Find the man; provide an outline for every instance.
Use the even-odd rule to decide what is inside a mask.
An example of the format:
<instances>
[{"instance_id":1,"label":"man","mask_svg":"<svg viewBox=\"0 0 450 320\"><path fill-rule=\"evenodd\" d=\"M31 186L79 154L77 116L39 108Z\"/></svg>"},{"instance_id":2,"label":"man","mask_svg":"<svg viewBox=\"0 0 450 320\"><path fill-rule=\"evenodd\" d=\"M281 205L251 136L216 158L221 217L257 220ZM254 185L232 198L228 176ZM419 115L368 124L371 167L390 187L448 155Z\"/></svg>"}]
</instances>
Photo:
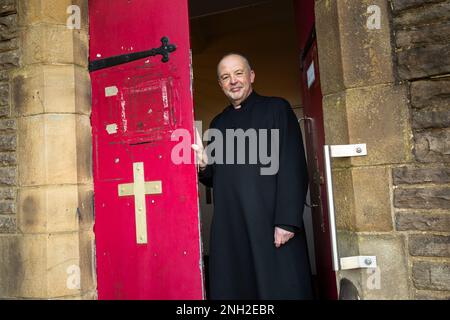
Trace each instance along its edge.
<instances>
[{"instance_id":1,"label":"man","mask_svg":"<svg viewBox=\"0 0 450 320\"><path fill-rule=\"evenodd\" d=\"M300 128L296 117L287 101L280 98L260 96L251 88L256 75L243 55L229 54L220 59L217 69L219 85L231 103L224 111L214 118L210 127L219 130L225 138L227 129L258 130L278 130L278 145L269 145L269 150L279 150L277 173L269 175L261 175L262 162L241 164L235 163L208 163L207 153L203 149L201 141L192 146L196 153L200 168L199 176L202 183L213 188L214 214L211 228L210 251L210 299L313 299L309 262L302 216L308 183L306 163ZM223 154L230 152L229 147L224 141ZM252 148L246 143L244 152L250 152ZM243 151L235 148L234 153Z\"/></svg>"}]
</instances>

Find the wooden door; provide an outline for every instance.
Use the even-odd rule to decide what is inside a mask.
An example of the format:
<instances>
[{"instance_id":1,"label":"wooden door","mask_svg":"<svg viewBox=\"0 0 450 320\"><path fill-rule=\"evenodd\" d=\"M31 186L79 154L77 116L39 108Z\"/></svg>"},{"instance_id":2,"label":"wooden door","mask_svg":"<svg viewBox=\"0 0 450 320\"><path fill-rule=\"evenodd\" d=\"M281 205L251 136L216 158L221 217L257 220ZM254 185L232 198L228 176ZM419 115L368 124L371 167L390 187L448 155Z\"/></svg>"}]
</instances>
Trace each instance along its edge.
<instances>
[{"instance_id":1,"label":"wooden door","mask_svg":"<svg viewBox=\"0 0 450 320\"><path fill-rule=\"evenodd\" d=\"M173 161L172 153L174 146L178 144L179 132L186 133L193 137L194 122L190 70L191 70L187 0L93 0L89 2L90 28L90 66L92 86L92 124L95 209L96 261L99 299L203 299L204 295L196 168L193 163L177 163ZM186 141L188 147L192 141Z\"/></svg>"},{"instance_id":2,"label":"wooden door","mask_svg":"<svg viewBox=\"0 0 450 320\"><path fill-rule=\"evenodd\" d=\"M313 226L316 269L315 281L318 299L337 299L338 295L337 291L336 274L333 269L332 262L331 240L328 217L327 199L324 169L323 147L325 143L325 137L322 104L322 96L320 84L318 51L315 31L314 0L294 0L295 10L301 53L301 85L304 115L306 149L310 182L309 186Z\"/></svg>"}]
</instances>

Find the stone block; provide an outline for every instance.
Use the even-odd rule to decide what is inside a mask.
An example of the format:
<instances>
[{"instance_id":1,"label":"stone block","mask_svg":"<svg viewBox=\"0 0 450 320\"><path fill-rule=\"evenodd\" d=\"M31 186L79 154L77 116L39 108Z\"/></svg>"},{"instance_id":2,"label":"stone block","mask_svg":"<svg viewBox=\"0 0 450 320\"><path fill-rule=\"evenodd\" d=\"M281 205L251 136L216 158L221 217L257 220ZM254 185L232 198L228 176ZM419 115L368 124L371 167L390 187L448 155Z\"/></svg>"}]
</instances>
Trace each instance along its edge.
<instances>
[{"instance_id":1,"label":"stone block","mask_svg":"<svg viewBox=\"0 0 450 320\"><path fill-rule=\"evenodd\" d=\"M12 39L17 37L17 14L9 14L11 15L1 16L0 14L0 41L3 41Z\"/></svg>"},{"instance_id":2,"label":"stone block","mask_svg":"<svg viewBox=\"0 0 450 320\"><path fill-rule=\"evenodd\" d=\"M383 0L369 1L348 0L344 1L317 1L315 8L317 18L317 33L319 54L322 94L326 95L340 91L345 88L372 86L376 84L392 83L394 79L390 34L388 2ZM368 11L370 5L377 5L381 10L380 29L371 29L367 28L367 22L371 15Z\"/></svg>"},{"instance_id":3,"label":"stone block","mask_svg":"<svg viewBox=\"0 0 450 320\"><path fill-rule=\"evenodd\" d=\"M16 168L14 167L6 167L4 168L0 168L0 186L15 186L17 183L17 179Z\"/></svg>"},{"instance_id":4,"label":"stone block","mask_svg":"<svg viewBox=\"0 0 450 320\"><path fill-rule=\"evenodd\" d=\"M19 47L19 40L16 38L0 42L0 52L4 52L8 51L17 50Z\"/></svg>"},{"instance_id":5,"label":"stone block","mask_svg":"<svg viewBox=\"0 0 450 320\"><path fill-rule=\"evenodd\" d=\"M410 294L408 264L405 249L405 240L403 236L399 235L359 235L359 255L373 255L377 257L378 269L365 269L361 270L362 278L363 298L367 300L388 300L409 299Z\"/></svg>"},{"instance_id":6,"label":"stone block","mask_svg":"<svg viewBox=\"0 0 450 320\"><path fill-rule=\"evenodd\" d=\"M77 185L62 185L58 186L53 186L25 188L18 189L18 207L17 220L18 228L24 233L44 233L73 232L78 231L78 222L79 218L78 207L78 189Z\"/></svg>"},{"instance_id":7,"label":"stone block","mask_svg":"<svg viewBox=\"0 0 450 320\"><path fill-rule=\"evenodd\" d=\"M415 299L418 300L450 300L450 291L436 291L420 290L416 290L415 295Z\"/></svg>"},{"instance_id":8,"label":"stone block","mask_svg":"<svg viewBox=\"0 0 450 320\"><path fill-rule=\"evenodd\" d=\"M17 160L16 153L12 152L0 152L0 167L13 166L14 166L17 164Z\"/></svg>"},{"instance_id":9,"label":"stone block","mask_svg":"<svg viewBox=\"0 0 450 320\"><path fill-rule=\"evenodd\" d=\"M391 0L390 2L392 3L393 11L396 13L403 10L419 7L419 8L423 9L424 5L429 4L441 2L446 0Z\"/></svg>"},{"instance_id":10,"label":"stone block","mask_svg":"<svg viewBox=\"0 0 450 320\"><path fill-rule=\"evenodd\" d=\"M410 87L411 97L411 106L414 108L430 108L434 107L439 108L448 108L449 104L448 97L450 94L450 79L435 79L433 80L421 80L412 82Z\"/></svg>"},{"instance_id":11,"label":"stone block","mask_svg":"<svg viewBox=\"0 0 450 320\"><path fill-rule=\"evenodd\" d=\"M3 134L1 135L0 136L0 152L3 151L15 151L17 147L17 142L16 135L14 134Z\"/></svg>"},{"instance_id":12,"label":"stone block","mask_svg":"<svg viewBox=\"0 0 450 320\"><path fill-rule=\"evenodd\" d=\"M52 301L54 300L58 301L67 300L74 301L78 300L82 300L81 295L68 295L70 296L65 296L53 298L48 299L48 300L52 300Z\"/></svg>"},{"instance_id":13,"label":"stone block","mask_svg":"<svg viewBox=\"0 0 450 320\"><path fill-rule=\"evenodd\" d=\"M4 235L0 237L0 252L2 252L2 262L0 266L0 298L21 298L44 299L74 295L80 295L79 282L80 278L78 273L79 259L78 233L63 233L61 234L11 235Z\"/></svg>"},{"instance_id":14,"label":"stone block","mask_svg":"<svg viewBox=\"0 0 450 320\"><path fill-rule=\"evenodd\" d=\"M43 113L44 111L44 89L43 91L44 77L43 68L40 66L18 70L20 71L11 75L12 81L11 80L12 104L13 114L19 116L24 116Z\"/></svg>"},{"instance_id":15,"label":"stone block","mask_svg":"<svg viewBox=\"0 0 450 320\"><path fill-rule=\"evenodd\" d=\"M16 0L3 0L0 4L0 15L6 15L14 13L16 13Z\"/></svg>"},{"instance_id":16,"label":"stone block","mask_svg":"<svg viewBox=\"0 0 450 320\"><path fill-rule=\"evenodd\" d=\"M355 231L356 229L355 204L353 184L351 171L347 169L340 169L338 170L333 170L332 174L333 178L333 186L334 200L336 223L336 228L339 230Z\"/></svg>"},{"instance_id":17,"label":"stone block","mask_svg":"<svg viewBox=\"0 0 450 320\"><path fill-rule=\"evenodd\" d=\"M16 191L12 188L0 188L0 200L14 200L16 196Z\"/></svg>"},{"instance_id":18,"label":"stone block","mask_svg":"<svg viewBox=\"0 0 450 320\"><path fill-rule=\"evenodd\" d=\"M79 227L80 231L92 231L94 223L94 196L93 185L78 185L78 207L79 223Z\"/></svg>"},{"instance_id":19,"label":"stone block","mask_svg":"<svg viewBox=\"0 0 450 320\"><path fill-rule=\"evenodd\" d=\"M416 167L402 166L404 167L393 168L392 171L393 181L394 185L411 184L415 184L432 183L439 184L450 183L450 168L446 166L441 166L433 167L429 166L425 167Z\"/></svg>"},{"instance_id":20,"label":"stone block","mask_svg":"<svg viewBox=\"0 0 450 320\"><path fill-rule=\"evenodd\" d=\"M398 68L398 74L401 79L410 80L450 73L450 45L446 44L436 44L422 47L416 47L400 51L397 52Z\"/></svg>"},{"instance_id":21,"label":"stone block","mask_svg":"<svg viewBox=\"0 0 450 320\"><path fill-rule=\"evenodd\" d=\"M425 212L425 213L399 212L396 215L396 229L400 231L427 231L448 232L450 229L450 215L446 214L438 214Z\"/></svg>"},{"instance_id":22,"label":"stone block","mask_svg":"<svg viewBox=\"0 0 450 320\"><path fill-rule=\"evenodd\" d=\"M76 113L88 115L92 114L91 113L92 105L91 86L91 82L89 73L87 69L82 68L75 66L74 68L75 90L74 101L75 99L75 106L74 108Z\"/></svg>"},{"instance_id":23,"label":"stone block","mask_svg":"<svg viewBox=\"0 0 450 320\"><path fill-rule=\"evenodd\" d=\"M18 0L18 10L20 14L20 24L25 26L42 23L62 25L66 26L69 19L73 12L69 10L69 6L74 5L78 6L80 10L80 24L81 28L87 30L88 28L88 0L36 0L32 1L26 0Z\"/></svg>"},{"instance_id":24,"label":"stone block","mask_svg":"<svg viewBox=\"0 0 450 320\"><path fill-rule=\"evenodd\" d=\"M16 120L14 119L0 119L0 131L8 132L13 131L17 129Z\"/></svg>"},{"instance_id":25,"label":"stone block","mask_svg":"<svg viewBox=\"0 0 450 320\"><path fill-rule=\"evenodd\" d=\"M47 179L47 167L45 149L45 116L33 116L19 119L18 122L18 135L21 142L19 145L17 154L18 158L19 184L23 186L30 185L41 185L46 183ZM33 161L29 161L29 159L33 159Z\"/></svg>"},{"instance_id":26,"label":"stone block","mask_svg":"<svg viewBox=\"0 0 450 320\"><path fill-rule=\"evenodd\" d=\"M0 117L9 117L10 115L10 107L8 106L0 106Z\"/></svg>"},{"instance_id":27,"label":"stone block","mask_svg":"<svg viewBox=\"0 0 450 320\"><path fill-rule=\"evenodd\" d=\"M410 3L409 9L395 15L394 21L394 25L396 29L412 28L435 23L438 21L442 21L449 20L448 13L450 9L450 2L446 1L426 1L420 1L420 4L418 0L414 3ZM423 6L424 3L429 3L429 5ZM411 7L415 5L415 7Z\"/></svg>"},{"instance_id":28,"label":"stone block","mask_svg":"<svg viewBox=\"0 0 450 320\"><path fill-rule=\"evenodd\" d=\"M413 234L409 236L409 251L410 255L415 256L441 257L450 257L450 236L446 236L427 234Z\"/></svg>"},{"instance_id":29,"label":"stone block","mask_svg":"<svg viewBox=\"0 0 450 320\"><path fill-rule=\"evenodd\" d=\"M443 187L426 187L414 188L398 188L394 190L394 206L397 208L429 209L450 209L450 187L441 186Z\"/></svg>"},{"instance_id":30,"label":"stone block","mask_svg":"<svg viewBox=\"0 0 450 320\"><path fill-rule=\"evenodd\" d=\"M81 282L81 293L84 294L91 291L96 289L96 285L97 281L96 279L95 254L95 237L93 231L80 232L79 237L80 258Z\"/></svg>"},{"instance_id":31,"label":"stone block","mask_svg":"<svg viewBox=\"0 0 450 320\"><path fill-rule=\"evenodd\" d=\"M421 26L420 28L416 29L397 30L396 35L396 44L397 48L407 48L423 46L437 44L446 44L450 42L450 22L445 22L441 23L435 23L428 25Z\"/></svg>"},{"instance_id":32,"label":"stone block","mask_svg":"<svg viewBox=\"0 0 450 320\"><path fill-rule=\"evenodd\" d=\"M0 84L0 105L8 105L9 103L9 93L10 95L9 85L6 83L2 83L4 84Z\"/></svg>"},{"instance_id":33,"label":"stone block","mask_svg":"<svg viewBox=\"0 0 450 320\"><path fill-rule=\"evenodd\" d=\"M87 50L88 36L86 31L78 30L70 30L64 25L52 25L45 24L34 26L26 29L23 33L22 40L23 62L25 65L38 64L74 64L86 68L88 63L88 54Z\"/></svg>"},{"instance_id":34,"label":"stone block","mask_svg":"<svg viewBox=\"0 0 450 320\"><path fill-rule=\"evenodd\" d=\"M393 230L390 200L389 173L389 169L384 167L359 167L361 168L343 169L337 169L333 170L333 185L336 219L336 225L339 230L360 231L374 231L383 232Z\"/></svg>"},{"instance_id":35,"label":"stone block","mask_svg":"<svg viewBox=\"0 0 450 320\"><path fill-rule=\"evenodd\" d=\"M90 81L88 72L76 66L52 66L44 69L44 104L46 113L76 113L89 114L90 112L91 101L90 90Z\"/></svg>"},{"instance_id":36,"label":"stone block","mask_svg":"<svg viewBox=\"0 0 450 320\"><path fill-rule=\"evenodd\" d=\"M339 25L339 32L341 48L343 76L345 88L350 88L376 85L394 82L393 65L390 30L388 1L382 0L346 0L344 1L336 1L338 9ZM380 29L368 29L367 22L373 13L368 13L368 7L376 4L381 9L380 16Z\"/></svg>"},{"instance_id":37,"label":"stone block","mask_svg":"<svg viewBox=\"0 0 450 320\"><path fill-rule=\"evenodd\" d=\"M450 263L445 261L440 262L422 261L414 261L412 271L413 280L414 284L417 289L434 290L445 290L450 291Z\"/></svg>"},{"instance_id":38,"label":"stone block","mask_svg":"<svg viewBox=\"0 0 450 320\"><path fill-rule=\"evenodd\" d=\"M357 231L368 231L372 232L376 231L380 232L393 230L391 211L390 191L389 180L389 169L385 167L363 167L352 169L352 174L354 205L354 212Z\"/></svg>"},{"instance_id":39,"label":"stone block","mask_svg":"<svg viewBox=\"0 0 450 320\"><path fill-rule=\"evenodd\" d=\"M346 91L346 107L348 127L349 143L353 144L360 143L367 143L367 156L349 158L353 165L372 165L409 162L411 155L411 130L409 126L409 114L406 89L404 86L389 86L376 86L365 88L350 90Z\"/></svg>"},{"instance_id":40,"label":"stone block","mask_svg":"<svg viewBox=\"0 0 450 320\"><path fill-rule=\"evenodd\" d=\"M13 75L12 86L13 108L15 114L20 116L44 113L72 113L89 114L91 102L90 99L90 82L88 73L79 67L71 65L57 66L45 65L47 66L35 66L20 70Z\"/></svg>"},{"instance_id":41,"label":"stone block","mask_svg":"<svg viewBox=\"0 0 450 320\"><path fill-rule=\"evenodd\" d=\"M96 290L94 290L83 294L81 297L82 300L98 300L98 295Z\"/></svg>"},{"instance_id":42,"label":"stone block","mask_svg":"<svg viewBox=\"0 0 450 320\"><path fill-rule=\"evenodd\" d=\"M71 295L80 295L80 277L79 240L79 236L77 232L72 233L54 233L48 235L47 262L47 275L48 297L59 297Z\"/></svg>"},{"instance_id":43,"label":"stone block","mask_svg":"<svg viewBox=\"0 0 450 320\"><path fill-rule=\"evenodd\" d=\"M356 256L359 255L359 250L358 233L351 231L343 230L339 230L337 233L338 246L339 254L342 257Z\"/></svg>"},{"instance_id":44,"label":"stone block","mask_svg":"<svg viewBox=\"0 0 450 320\"><path fill-rule=\"evenodd\" d=\"M339 32L339 22L337 5L337 1L329 1L321 0L315 2L315 14L318 19L316 19L316 26L318 53L320 69L319 68L320 73L321 91L324 96L344 90L343 70L342 65L341 46Z\"/></svg>"},{"instance_id":45,"label":"stone block","mask_svg":"<svg viewBox=\"0 0 450 320\"><path fill-rule=\"evenodd\" d=\"M444 128L446 129L434 130L427 130L419 132L415 132L414 135L415 144L414 153L416 160L420 162L450 162L450 128Z\"/></svg>"},{"instance_id":46,"label":"stone block","mask_svg":"<svg viewBox=\"0 0 450 320\"><path fill-rule=\"evenodd\" d=\"M77 183L77 167L76 128L76 115L60 115L56 114L46 116L46 137L47 173L47 183L54 184L66 183L71 184Z\"/></svg>"},{"instance_id":47,"label":"stone block","mask_svg":"<svg viewBox=\"0 0 450 320\"><path fill-rule=\"evenodd\" d=\"M16 208L15 201L7 200L5 201L0 201L0 214L15 214L16 212Z\"/></svg>"},{"instance_id":48,"label":"stone block","mask_svg":"<svg viewBox=\"0 0 450 320\"><path fill-rule=\"evenodd\" d=\"M14 216L8 215L2 215L1 204L3 203L0 203L0 233L4 234L8 233L12 233L16 232L16 220Z\"/></svg>"},{"instance_id":49,"label":"stone block","mask_svg":"<svg viewBox=\"0 0 450 320\"><path fill-rule=\"evenodd\" d=\"M89 117L82 115L76 117L76 140L77 162L77 175L78 183L88 183L92 182L92 137L91 133L92 131Z\"/></svg>"},{"instance_id":50,"label":"stone block","mask_svg":"<svg viewBox=\"0 0 450 320\"><path fill-rule=\"evenodd\" d=\"M1 52L0 55L0 68L4 70L15 68L20 66L20 54L18 50L14 50L14 51Z\"/></svg>"},{"instance_id":51,"label":"stone block","mask_svg":"<svg viewBox=\"0 0 450 320\"><path fill-rule=\"evenodd\" d=\"M76 129L76 115L52 114L26 117L19 120L19 138L21 142L18 149L19 168L20 186L30 186L46 184L77 184L77 178ZM27 159L35 159L30 163Z\"/></svg>"},{"instance_id":52,"label":"stone block","mask_svg":"<svg viewBox=\"0 0 450 320\"><path fill-rule=\"evenodd\" d=\"M9 80L9 71L7 70L0 70L0 82L8 82Z\"/></svg>"},{"instance_id":53,"label":"stone block","mask_svg":"<svg viewBox=\"0 0 450 320\"><path fill-rule=\"evenodd\" d=\"M4 235L0 237L0 251L2 254L2 263L0 263L0 296L3 298L45 298L47 295L47 263L46 259L47 253L47 235Z\"/></svg>"},{"instance_id":54,"label":"stone block","mask_svg":"<svg viewBox=\"0 0 450 320\"><path fill-rule=\"evenodd\" d=\"M437 107L439 108L423 109L417 110L413 108L412 117L412 127L415 129L445 128L450 126L450 107Z\"/></svg>"},{"instance_id":55,"label":"stone block","mask_svg":"<svg viewBox=\"0 0 450 320\"><path fill-rule=\"evenodd\" d=\"M323 97L323 115L324 119L323 121L325 133L325 144L331 145L340 144L348 144L349 142L348 126L347 122L346 97L345 93L339 93L328 95ZM343 159L335 159L339 161Z\"/></svg>"}]
</instances>

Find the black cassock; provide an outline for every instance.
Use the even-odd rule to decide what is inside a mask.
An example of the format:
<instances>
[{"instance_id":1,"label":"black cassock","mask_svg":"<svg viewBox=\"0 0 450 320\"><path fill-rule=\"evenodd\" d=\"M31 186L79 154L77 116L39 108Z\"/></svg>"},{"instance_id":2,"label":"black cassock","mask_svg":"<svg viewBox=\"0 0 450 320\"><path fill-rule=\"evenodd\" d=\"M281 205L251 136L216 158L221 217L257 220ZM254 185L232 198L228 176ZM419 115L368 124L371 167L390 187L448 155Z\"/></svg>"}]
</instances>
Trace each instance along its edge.
<instances>
[{"instance_id":1,"label":"black cassock","mask_svg":"<svg viewBox=\"0 0 450 320\"><path fill-rule=\"evenodd\" d=\"M208 165L206 169L200 172L200 181L205 185L213 188L214 212L211 228L209 270L211 299L313 299L310 268L302 216L308 184L307 170L302 137L297 119L288 102L281 98L260 96L254 90L238 110L230 106L212 120L210 127L220 130L223 134L223 164L216 163ZM261 168L270 166L267 162L261 163L259 156L257 164L249 164L250 157L246 156L246 164L237 164L236 156L234 164L226 163L226 129L257 129L267 129L269 142L271 129L279 129L279 166L277 174L261 175ZM279 248L274 245L274 226L296 231L295 236ZM245 147L247 156L249 149L248 138ZM217 149L212 156L218 156ZM269 146L269 151L277 150ZM258 141L264 136L258 136ZM235 142L235 155L237 147Z\"/></svg>"}]
</instances>

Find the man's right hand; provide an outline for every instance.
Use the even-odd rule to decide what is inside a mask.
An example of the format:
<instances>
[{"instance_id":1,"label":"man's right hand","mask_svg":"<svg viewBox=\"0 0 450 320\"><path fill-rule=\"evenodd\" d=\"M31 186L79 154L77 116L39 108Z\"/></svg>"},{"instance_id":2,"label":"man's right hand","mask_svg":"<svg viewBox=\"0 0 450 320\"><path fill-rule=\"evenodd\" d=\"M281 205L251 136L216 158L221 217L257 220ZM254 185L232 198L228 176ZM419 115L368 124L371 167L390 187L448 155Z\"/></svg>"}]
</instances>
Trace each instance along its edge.
<instances>
[{"instance_id":1,"label":"man's right hand","mask_svg":"<svg viewBox=\"0 0 450 320\"><path fill-rule=\"evenodd\" d=\"M207 156L205 150L203 146L202 140L198 131L196 127L195 132L196 130L195 144L191 144L192 149L194 150L196 155L195 159L196 165L198 165L200 169L200 170L204 170L206 168L208 161Z\"/></svg>"}]
</instances>

